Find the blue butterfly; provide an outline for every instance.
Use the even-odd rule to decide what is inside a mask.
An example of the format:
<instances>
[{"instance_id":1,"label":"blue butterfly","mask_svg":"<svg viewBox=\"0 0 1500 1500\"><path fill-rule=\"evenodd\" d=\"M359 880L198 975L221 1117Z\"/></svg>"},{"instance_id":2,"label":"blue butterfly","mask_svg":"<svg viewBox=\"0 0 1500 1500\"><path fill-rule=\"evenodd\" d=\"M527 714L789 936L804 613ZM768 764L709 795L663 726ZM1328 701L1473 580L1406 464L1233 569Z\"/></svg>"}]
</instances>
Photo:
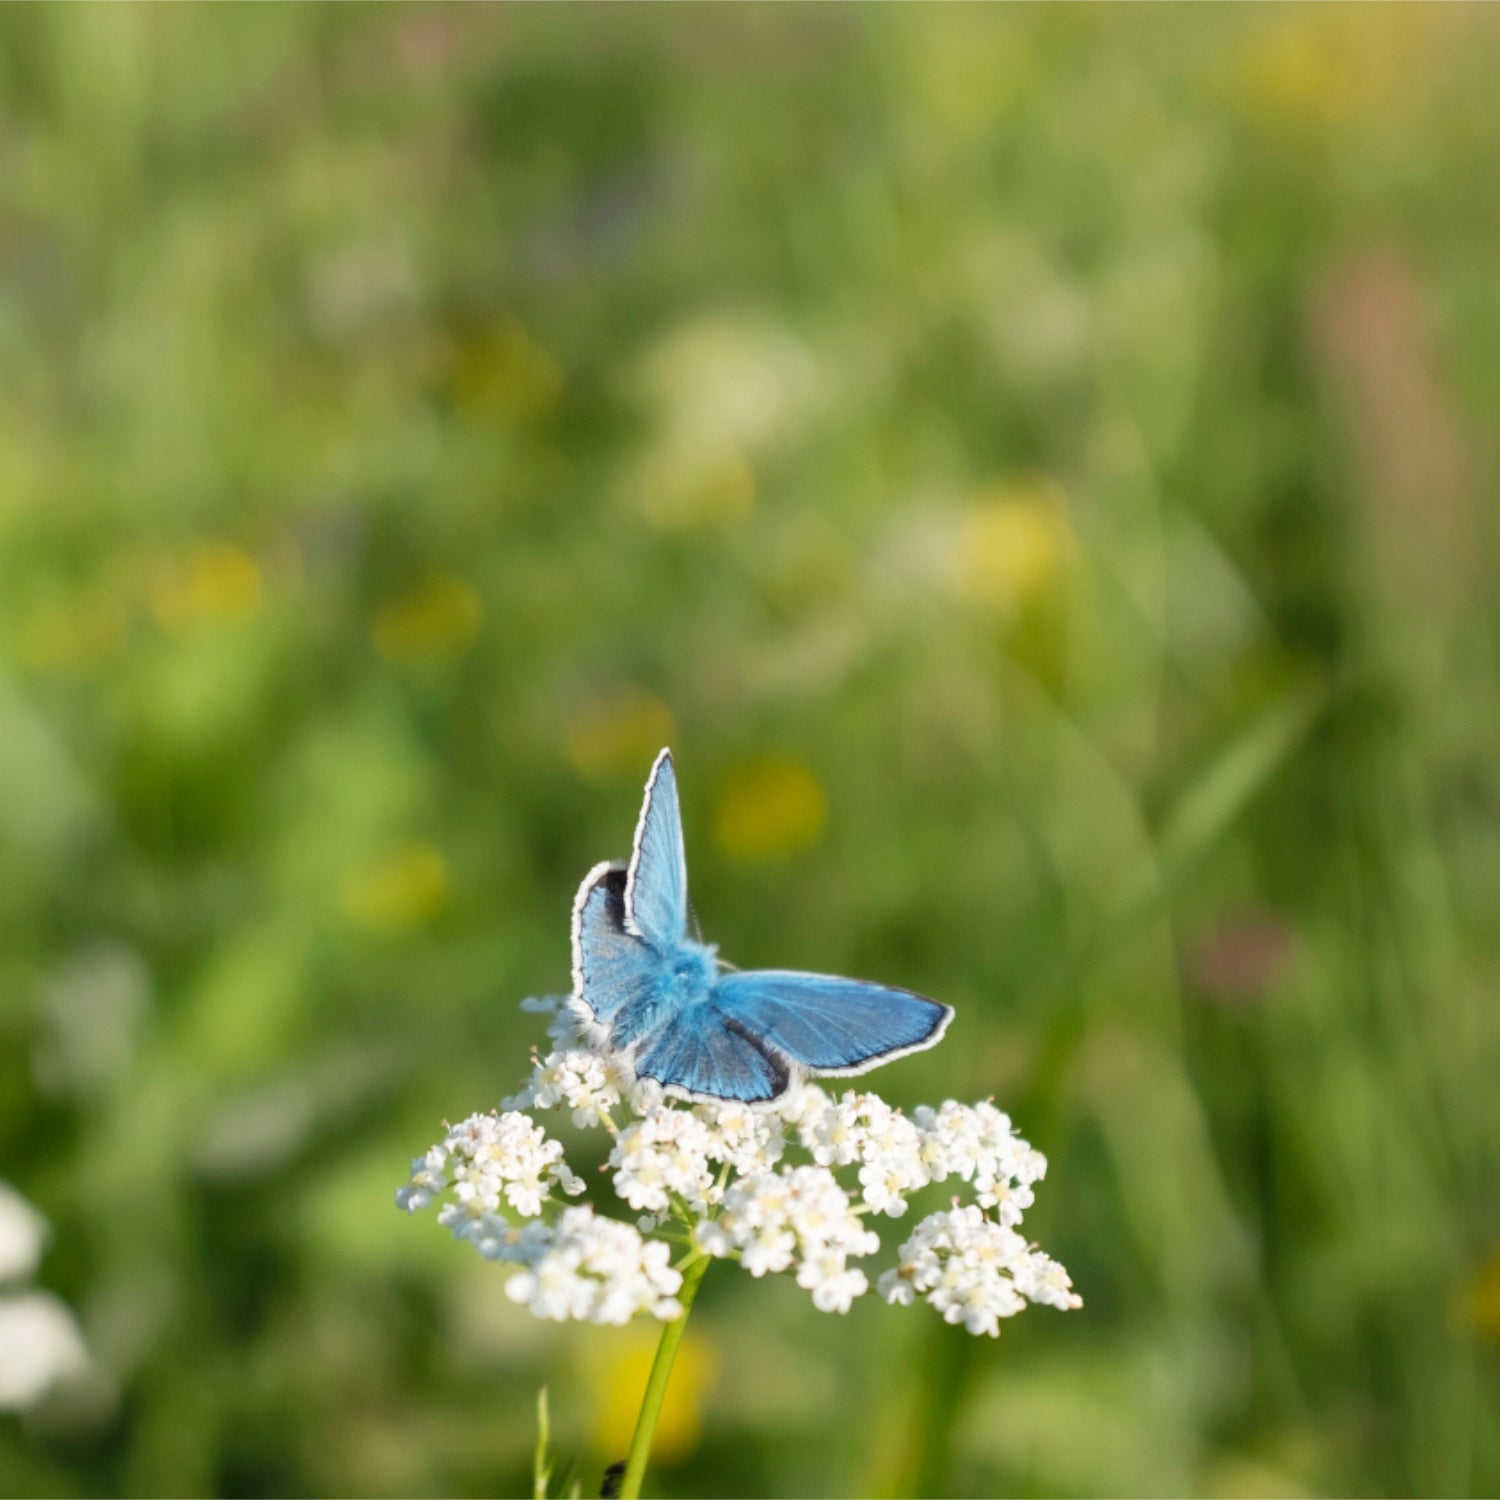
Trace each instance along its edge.
<instances>
[{"instance_id":1,"label":"blue butterfly","mask_svg":"<svg viewBox=\"0 0 1500 1500\"><path fill-rule=\"evenodd\" d=\"M799 1075L849 1076L938 1043L952 1016L952 1008L906 990L863 981L784 970L740 971L721 964L714 947L689 938L686 870L677 782L669 750L662 750L652 768L628 866L606 861L589 870L575 898L572 923L573 987L569 1007L593 1042L616 1053L638 1077L658 1080L671 1095L696 1100L768 1101L783 1095Z\"/></svg>"}]
</instances>

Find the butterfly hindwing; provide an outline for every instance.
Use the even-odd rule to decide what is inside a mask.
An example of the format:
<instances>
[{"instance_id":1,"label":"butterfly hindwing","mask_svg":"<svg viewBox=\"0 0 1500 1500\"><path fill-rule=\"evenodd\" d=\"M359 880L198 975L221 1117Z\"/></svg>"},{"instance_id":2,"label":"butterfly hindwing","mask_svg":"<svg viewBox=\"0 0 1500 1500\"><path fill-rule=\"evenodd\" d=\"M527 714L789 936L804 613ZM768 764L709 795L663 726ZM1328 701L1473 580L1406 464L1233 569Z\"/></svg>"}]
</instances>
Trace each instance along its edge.
<instances>
[{"instance_id":1,"label":"butterfly hindwing","mask_svg":"<svg viewBox=\"0 0 1500 1500\"><path fill-rule=\"evenodd\" d=\"M756 970L720 974L713 988L714 1007L762 1042L810 1072L835 1075L859 1073L904 1054L934 1045L941 1037L952 1014L952 1008L906 990L858 980L791 971Z\"/></svg>"},{"instance_id":2,"label":"butterfly hindwing","mask_svg":"<svg viewBox=\"0 0 1500 1500\"><path fill-rule=\"evenodd\" d=\"M663 749L656 761L646 788L624 891L626 931L643 938L664 953L673 950L686 936L688 913L687 879L677 783L670 752Z\"/></svg>"},{"instance_id":3,"label":"butterfly hindwing","mask_svg":"<svg viewBox=\"0 0 1500 1500\"><path fill-rule=\"evenodd\" d=\"M642 1046L633 1060L636 1076L654 1079L672 1090L693 1097L754 1103L769 1101L785 1092L791 1077L786 1059L764 1044L750 1029L706 999L689 1006L666 1021Z\"/></svg>"},{"instance_id":4,"label":"butterfly hindwing","mask_svg":"<svg viewBox=\"0 0 1500 1500\"><path fill-rule=\"evenodd\" d=\"M652 990L662 962L650 947L625 929L625 900L626 870L622 865L605 863L595 867L584 880L575 899L573 921L573 992L570 1005L582 1022L607 1029L627 1005Z\"/></svg>"}]
</instances>

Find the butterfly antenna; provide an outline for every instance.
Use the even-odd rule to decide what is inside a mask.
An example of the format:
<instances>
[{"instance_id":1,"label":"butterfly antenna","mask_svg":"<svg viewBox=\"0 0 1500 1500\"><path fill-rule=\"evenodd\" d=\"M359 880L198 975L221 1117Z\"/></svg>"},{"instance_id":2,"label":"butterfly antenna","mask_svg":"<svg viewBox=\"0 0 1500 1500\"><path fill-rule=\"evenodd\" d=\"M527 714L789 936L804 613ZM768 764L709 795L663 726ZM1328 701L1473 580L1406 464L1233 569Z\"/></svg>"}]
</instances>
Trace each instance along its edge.
<instances>
[{"instance_id":1,"label":"butterfly antenna","mask_svg":"<svg viewBox=\"0 0 1500 1500\"><path fill-rule=\"evenodd\" d=\"M688 914L696 942L703 945L704 939L696 908L690 896L688 896Z\"/></svg>"}]
</instances>

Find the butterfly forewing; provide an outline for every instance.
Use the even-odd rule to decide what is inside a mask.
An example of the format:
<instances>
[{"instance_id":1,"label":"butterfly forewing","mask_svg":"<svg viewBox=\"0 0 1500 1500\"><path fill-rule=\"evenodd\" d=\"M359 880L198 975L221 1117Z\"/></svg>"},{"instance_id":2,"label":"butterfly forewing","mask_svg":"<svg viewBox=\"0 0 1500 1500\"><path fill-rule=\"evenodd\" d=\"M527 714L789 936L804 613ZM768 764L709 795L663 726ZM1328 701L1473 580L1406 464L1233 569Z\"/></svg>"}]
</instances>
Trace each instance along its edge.
<instances>
[{"instance_id":1,"label":"butterfly forewing","mask_svg":"<svg viewBox=\"0 0 1500 1500\"><path fill-rule=\"evenodd\" d=\"M792 971L755 970L721 974L714 987L714 1001L721 1012L810 1072L838 1074L861 1072L900 1055L936 1044L953 1014L950 1007L908 991L864 981Z\"/></svg>"},{"instance_id":2,"label":"butterfly forewing","mask_svg":"<svg viewBox=\"0 0 1500 1500\"><path fill-rule=\"evenodd\" d=\"M647 785L625 888L625 923L627 930L642 937L663 952L668 952L685 938L688 912L687 882L677 783L670 753L665 750L658 757Z\"/></svg>"},{"instance_id":3,"label":"butterfly forewing","mask_svg":"<svg viewBox=\"0 0 1500 1500\"><path fill-rule=\"evenodd\" d=\"M573 933L573 1010L584 1020L607 1028L627 1005L652 989L661 961L648 945L626 931L624 898L626 871L622 865L598 865L583 882L575 902Z\"/></svg>"}]
</instances>

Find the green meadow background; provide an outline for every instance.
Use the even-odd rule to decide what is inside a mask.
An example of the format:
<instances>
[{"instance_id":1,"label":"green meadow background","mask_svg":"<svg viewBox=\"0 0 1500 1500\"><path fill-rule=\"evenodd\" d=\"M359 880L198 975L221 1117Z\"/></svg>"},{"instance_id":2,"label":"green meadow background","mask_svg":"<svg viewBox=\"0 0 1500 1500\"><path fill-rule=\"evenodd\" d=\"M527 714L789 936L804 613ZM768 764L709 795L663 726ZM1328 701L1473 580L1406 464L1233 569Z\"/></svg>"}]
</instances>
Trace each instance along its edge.
<instances>
[{"instance_id":1,"label":"green meadow background","mask_svg":"<svg viewBox=\"0 0 1500 1500\"><path fill-rule=\"evenodd\" d=\"M410 1159L455 1120L514 1089L541 1028L516 1002L567 986L569 902L591 863L626 852L651 756L675 747L697 910L730 959L882 977L953 1003L949 1040L871 1080L898 1103L995 1096L1052 1164L1026 1228L1073 1271L1084 1311L1031 1310L991 1343L869 1297L841 1320L789 1283L714 1270L694 1314L651 1482L665 1495L1488 1495L1500 1490L1500 567L1495 416L1500 395L1500 14L1486 7L1030 8L118 7L13 8L0 17L0 1171L53 1225L37 1281L74 1308L96 1366L88 1380L0 1423L0 1491L64 1495L484 1495L529 1493L537 1388L550 1387L554 1442L586 1496L625 1448L653 1333L537 1324L504 1299L500 1270L392 1204Z\"/></svg>"}]
</instances>

